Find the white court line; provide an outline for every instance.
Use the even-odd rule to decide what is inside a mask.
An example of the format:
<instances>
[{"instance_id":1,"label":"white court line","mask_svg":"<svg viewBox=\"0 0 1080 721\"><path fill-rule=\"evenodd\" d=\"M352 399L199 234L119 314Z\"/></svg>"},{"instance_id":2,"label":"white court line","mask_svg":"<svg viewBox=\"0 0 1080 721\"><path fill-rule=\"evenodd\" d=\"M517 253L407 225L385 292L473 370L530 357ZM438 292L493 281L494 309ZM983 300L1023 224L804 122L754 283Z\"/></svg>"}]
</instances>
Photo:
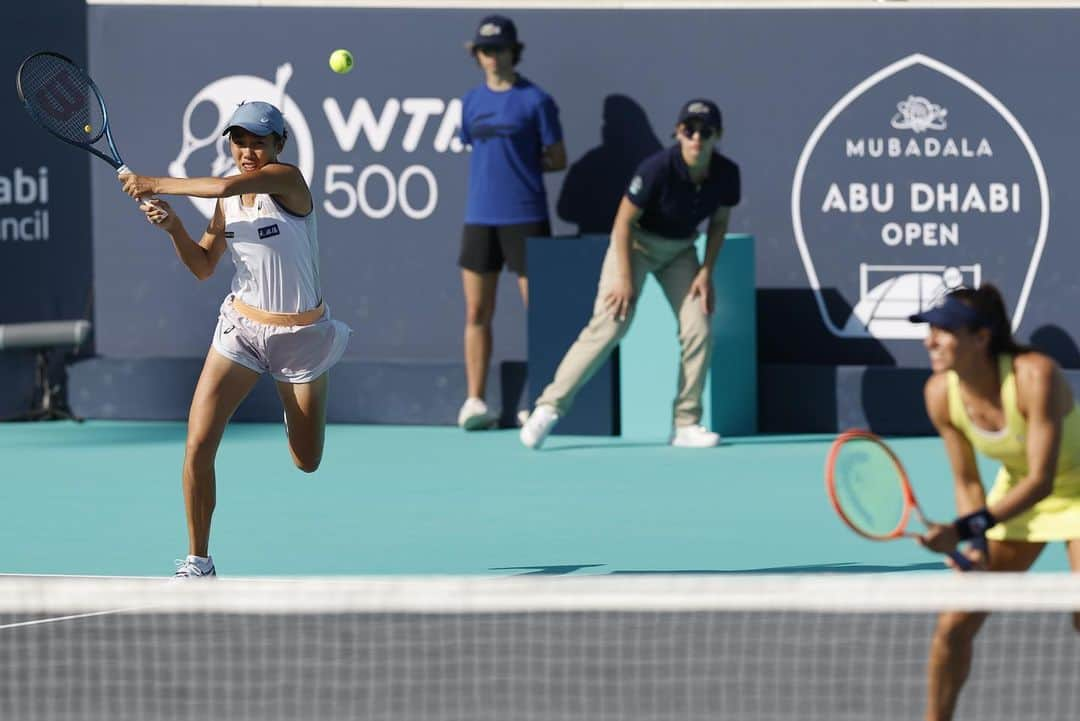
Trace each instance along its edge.
<instances>
[{"instance_id":1,"label":"white court line","mask_svg":"<svg viewBox=\"0 0 1080 721\"><path fill-rule=\"evenodd\" d=\"M16 628L108 615L142 610L153 608L153 606L138 606L134 607L113 609L109 610L26 621L7 624L0 624L0 631ZM56 574L4 573L0 573L0 578L54 578L77 579L128 580L140 580L169 582L168 578L142 576L104 576L100 575Z\"/></svg>"},{"instance_id":2,"label":"white court line","mask_svg":"<svg viewBox=\"0 0 1080 721\"><path fill-rule=\"evenodd\" d=\"M57 622L128 612L141 610L152 607L142 606L144 607L136 607L116 609L97 612L34 620L0 625L0 631L15 628L31 626Z\"/></svg>"}]
</instances>

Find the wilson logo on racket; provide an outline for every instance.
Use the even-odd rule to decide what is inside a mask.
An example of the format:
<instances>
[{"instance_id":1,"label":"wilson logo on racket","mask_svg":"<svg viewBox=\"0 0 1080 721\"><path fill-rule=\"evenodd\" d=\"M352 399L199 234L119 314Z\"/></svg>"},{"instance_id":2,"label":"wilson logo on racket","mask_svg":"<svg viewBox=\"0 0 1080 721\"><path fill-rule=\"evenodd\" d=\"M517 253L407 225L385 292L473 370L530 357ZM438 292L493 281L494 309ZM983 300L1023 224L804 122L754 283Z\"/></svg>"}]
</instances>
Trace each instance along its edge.
<instances>
[{"instance_id":1,"label":"wilson logo on racket","mask_svg":"<svg viewBox=\"0 0 1080 721\"><path fill-rule=\"evenodd\" d=\"M81 92L74 79L67 72L59 72L51 78L47 85L39 89L35 95L35 101L39 109L55 119L61 121L67 121L78 113L85 112L85 97L81 97Z\"/></svg>"}]
</instances>

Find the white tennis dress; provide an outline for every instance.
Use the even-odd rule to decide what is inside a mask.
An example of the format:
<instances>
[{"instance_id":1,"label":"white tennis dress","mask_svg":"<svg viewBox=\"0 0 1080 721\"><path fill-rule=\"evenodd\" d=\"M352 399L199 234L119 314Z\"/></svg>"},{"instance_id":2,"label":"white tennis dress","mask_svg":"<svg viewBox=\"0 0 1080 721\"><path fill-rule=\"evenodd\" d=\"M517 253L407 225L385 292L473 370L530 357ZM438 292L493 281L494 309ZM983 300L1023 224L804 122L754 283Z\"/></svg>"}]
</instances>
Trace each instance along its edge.
<instances>
[{"instance_id":1,"label":"white tennis dress","mask_svg":"<svg viewBox=\"0 0 1080 721\"><path fill-rule=\"evenodd\" d=\"M344 353L351 330L345 323L331 319L328 307L320 319L309 325L283 326L260 323L241 315L233 305L234 298L263 312L296 314L315 309L322 303L316 218L314 209L305 216L294 215L282 207L269 194L257 194L251 207L242 206L240 195L221 199L224 212L226 238L236 270L229 295L222 304L212 344L217 353L258 373L268 372L277 380L293 383L312 382L335 364Z\"/></svg>"}]
</instances>

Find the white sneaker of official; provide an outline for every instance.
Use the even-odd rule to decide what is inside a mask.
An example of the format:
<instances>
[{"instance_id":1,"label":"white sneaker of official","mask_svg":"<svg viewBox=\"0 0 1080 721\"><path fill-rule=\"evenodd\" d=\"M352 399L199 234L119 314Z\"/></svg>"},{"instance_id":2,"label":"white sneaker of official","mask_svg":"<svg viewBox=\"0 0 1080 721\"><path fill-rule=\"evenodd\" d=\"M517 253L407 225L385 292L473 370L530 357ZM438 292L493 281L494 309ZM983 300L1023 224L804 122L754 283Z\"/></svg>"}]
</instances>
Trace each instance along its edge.
<instances>
[{"instance_id":1,"label":"white sneaker of official","mask_svg":"<svg viewBox=\"0 0 1080 721\"><path fill-rule=\"evenodd\" d=\"M478 430L486 430L492 428L498 419L490 412L486 403L482 398L471 397L466 399L459 412L458 419L458 426L467 431Z\"/></svg>"},{"instance_id":2,"label":"white sneaker of official","mask_svg":"<svg viewBox=\"0 0 1080 721\"><path fill-rule=\"evenodd\" d=\"M711 448L719 445L721 441L720 434L710 431L701 424L675 427L670 442L672 446L686 448Z\"/></svg>"},{"instance_id":3,"label":"white sneaker of official","mask_svg":"<svg viewBox=\"0 0 1080 721\"><path fill-rule=\"evenodd\" d=\"M534 449L539 449L558 421L559 415L551 405L538 405L521 427L519 436L522 443L527 447Z\"/></svg>"}]
</instances>

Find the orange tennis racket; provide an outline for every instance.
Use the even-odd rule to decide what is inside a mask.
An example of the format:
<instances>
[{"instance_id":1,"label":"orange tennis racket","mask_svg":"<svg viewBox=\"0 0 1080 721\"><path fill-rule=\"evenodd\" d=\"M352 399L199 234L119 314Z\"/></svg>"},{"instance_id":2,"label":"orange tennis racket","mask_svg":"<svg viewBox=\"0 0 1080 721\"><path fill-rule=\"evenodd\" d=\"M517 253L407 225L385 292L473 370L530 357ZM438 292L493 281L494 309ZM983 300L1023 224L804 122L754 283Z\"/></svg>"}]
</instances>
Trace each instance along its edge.
<instances>
[{"instance_id":1,"label":"orange tennis racket","mask_svg":"<svg viewBox=\"0 0 1080 721\"><path fill-rule=\"evenodd\" d=\"M825 467L825 480L827 492L834 509L847 526L860 535L871 540L884 541L902 538L915 538L921 535L908 528L912 514L926 528L931 527L917 501L907 475L900 461L883 440L868 431L849 430L837 437L830 448ZM958 551L953 551L948 554L961 570L971 570L971 560Z\"/></svg>"}]
</instances>

